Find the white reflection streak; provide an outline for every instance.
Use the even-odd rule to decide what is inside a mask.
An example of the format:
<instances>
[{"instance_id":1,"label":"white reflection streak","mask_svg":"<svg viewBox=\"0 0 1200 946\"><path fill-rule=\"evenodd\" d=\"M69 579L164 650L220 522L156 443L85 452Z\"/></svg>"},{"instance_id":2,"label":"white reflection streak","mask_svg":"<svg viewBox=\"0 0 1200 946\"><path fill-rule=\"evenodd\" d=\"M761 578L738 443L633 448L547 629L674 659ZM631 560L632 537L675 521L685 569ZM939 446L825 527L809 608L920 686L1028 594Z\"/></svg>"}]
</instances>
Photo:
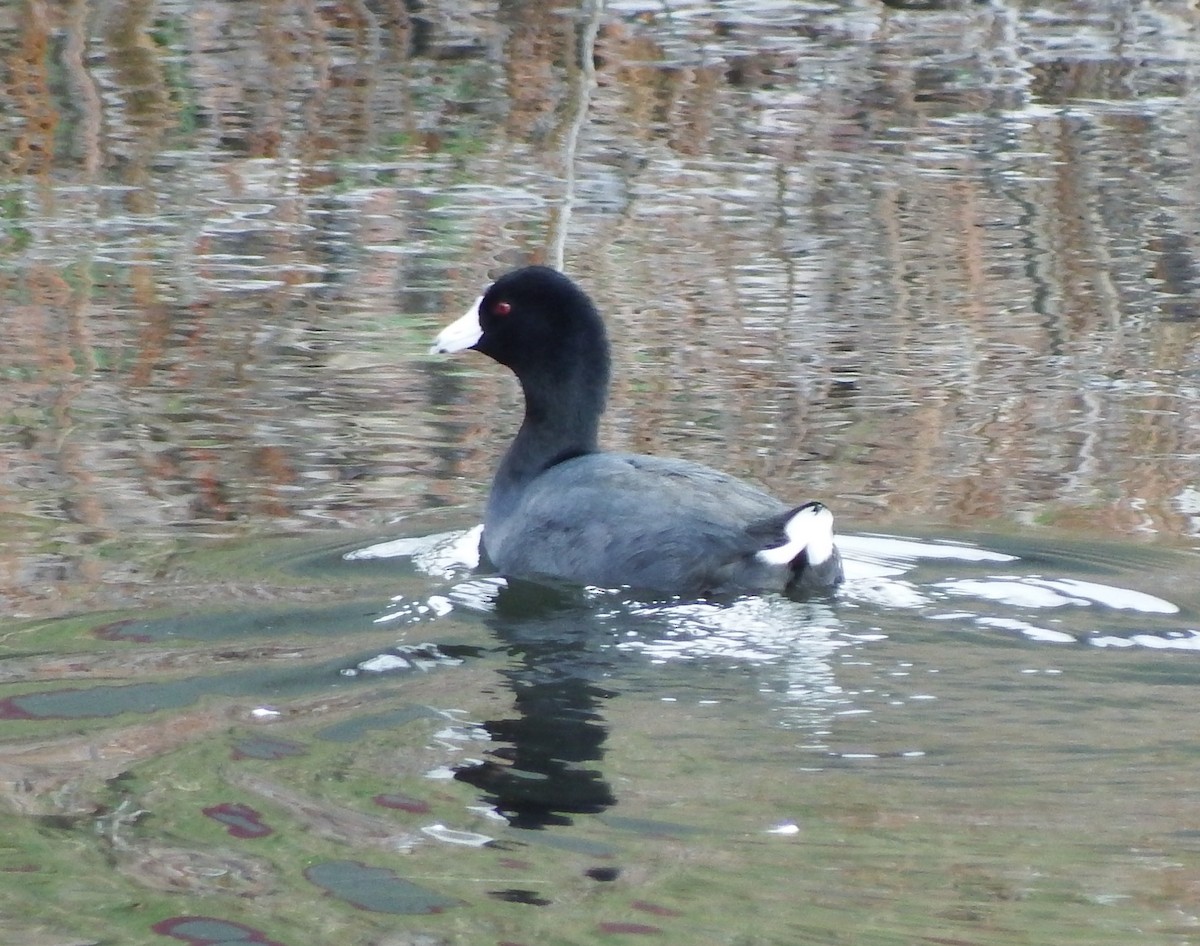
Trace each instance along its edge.
<instances>
[{"instance_id":1,"label":"white reflection streak","mask_svg":"<svg viewBox=\"0 0 1200 946\"><path fill-rule=\"evenodd\" d=\"M417 568L426 574L442 577L449 577L458 569L475 569L479 563L479 547L483 526L479 525L464 531L453 531L424 536L402 538L378 543L345 553L344 560L349 561L403 557L410 557Z\"/></svg>"},{"instance_id":2,"label":"white reflection streak","mask_svg":"<svg viewBox=\"0 0 1200 946\"><path fill-rule=\"evenodd\" d=\"M980 579L954 579L941 582L936 586L953 595L976 597L1015 607L1034 608L1055 608L1067 605L1087 606L1098 604L1114 609L1156 614L1176 614L1179 609L1173 603L1146 593L1124 588L1069 578L1046 579L1039 576L1008 577L992 576Z\"/></svg>"}]
</instances>

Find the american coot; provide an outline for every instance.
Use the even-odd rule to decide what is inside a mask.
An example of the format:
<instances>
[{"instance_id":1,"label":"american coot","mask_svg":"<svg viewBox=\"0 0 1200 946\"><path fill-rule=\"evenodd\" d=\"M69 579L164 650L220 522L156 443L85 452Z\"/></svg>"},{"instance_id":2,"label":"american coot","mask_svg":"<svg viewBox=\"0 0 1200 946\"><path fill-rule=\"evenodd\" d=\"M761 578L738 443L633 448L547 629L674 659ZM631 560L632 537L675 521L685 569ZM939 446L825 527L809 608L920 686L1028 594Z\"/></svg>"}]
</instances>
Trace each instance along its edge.
<instances>
[{"instance_id":1,"label":"american coot","mask_svg":"<svg viewBox=\"0 0 1200 946\"><path fill-rule=\"evenodd\" d=\"M833 590L842 580L841 559L833 541L832 514L818 501L791 507L739 479L698 464L681 460L600 451L597 434L609 383L609 347L605 327L589 297L567 277L550 268L533 266L513 271L497 280L464 316L443 330L431 350L439 354L474 349L509 367L519 379L525 398L525 419L495 474L485 514L483 546L499 573L515 578L548 578L604 587L624 586L688 596L735 592L780 591L800 595Z\"/></svg>"}]
</instances>

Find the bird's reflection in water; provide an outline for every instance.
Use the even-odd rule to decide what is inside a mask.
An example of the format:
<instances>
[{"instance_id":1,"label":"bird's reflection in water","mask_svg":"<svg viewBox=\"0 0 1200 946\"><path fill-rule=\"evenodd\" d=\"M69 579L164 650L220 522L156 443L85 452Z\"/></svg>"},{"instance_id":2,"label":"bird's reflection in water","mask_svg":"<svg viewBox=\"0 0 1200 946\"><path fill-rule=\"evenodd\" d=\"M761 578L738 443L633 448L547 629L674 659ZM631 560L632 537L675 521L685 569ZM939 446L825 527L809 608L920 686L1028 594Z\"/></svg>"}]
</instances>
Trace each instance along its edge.
<instances>
[{"instance_id":1,"label":"bird's reflection in water","mask_svg":"<svg viewBox=\"0 0 1200 946\"><path fill-rule=\"evenodd\" d=\"M515 695L514 717L485 721L482 725L500 746L491 752L491 760L459 769L455 777L486 792L490 803L516 827L531 829L571 824L570 814L601 812L617 801L599 768L608 731L601 712L603 702L615 694L602 683L611 676L613 652L602 647L612 635L593 605L583 599L580 592L513 581L499 591L490 623L512 662L503 672Z\"/></svg>"}]
</instances>

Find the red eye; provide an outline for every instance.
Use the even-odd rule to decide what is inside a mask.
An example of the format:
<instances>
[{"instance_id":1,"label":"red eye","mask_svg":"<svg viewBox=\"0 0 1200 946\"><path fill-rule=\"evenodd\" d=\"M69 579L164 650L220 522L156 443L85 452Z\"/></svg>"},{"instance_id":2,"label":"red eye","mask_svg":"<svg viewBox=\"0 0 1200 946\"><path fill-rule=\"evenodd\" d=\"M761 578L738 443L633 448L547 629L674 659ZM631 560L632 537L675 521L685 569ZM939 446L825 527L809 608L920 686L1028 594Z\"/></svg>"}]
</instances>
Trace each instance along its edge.
<instances>
[{"instance_id":1,"label":"red eye","mask_svg":"<svg viewBox=\"0 0 1200 946\"><path fill-rule=\"evenodd\" d=\"M491 313L496 316L506 316L512 312L512 305L506 301L499 301L492 304L491 309Z\"/></svg>"}]
</instances>

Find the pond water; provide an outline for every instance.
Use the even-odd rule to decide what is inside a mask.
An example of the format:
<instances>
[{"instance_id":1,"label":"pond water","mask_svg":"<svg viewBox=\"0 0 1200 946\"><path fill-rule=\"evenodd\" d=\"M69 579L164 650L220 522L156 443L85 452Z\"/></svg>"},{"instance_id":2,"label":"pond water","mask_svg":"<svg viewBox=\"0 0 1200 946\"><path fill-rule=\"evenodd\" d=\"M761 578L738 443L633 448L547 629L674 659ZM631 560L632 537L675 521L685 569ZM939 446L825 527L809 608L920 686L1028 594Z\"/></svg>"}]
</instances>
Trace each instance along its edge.
<instances>
[{"instance_id":1,"label":"pond water","mask_svg":"<svg viewBox=\"0 0 1200 946\"><path fill-rule=\"evenodd\" d=\"M1188 2L505 3L118 1L102 4L28 2L1 10L0 384L0 925L7 943L539 944L638 941L692 943L1186 944L1200 939L1200 735L1194 721L1200 661L1200 21ZM616 379L602 437L609 447L689 457L731 471L796 501L820 497L837 515L849 578L836 599L643 600L619 589L547 589L506 582L477 567L478 519L490 475L520 415L510 376L479 356L430 357L431 337L501 271L532 260L561 266L590 290L610 322Z\"/></svg>"}]
</instances>

